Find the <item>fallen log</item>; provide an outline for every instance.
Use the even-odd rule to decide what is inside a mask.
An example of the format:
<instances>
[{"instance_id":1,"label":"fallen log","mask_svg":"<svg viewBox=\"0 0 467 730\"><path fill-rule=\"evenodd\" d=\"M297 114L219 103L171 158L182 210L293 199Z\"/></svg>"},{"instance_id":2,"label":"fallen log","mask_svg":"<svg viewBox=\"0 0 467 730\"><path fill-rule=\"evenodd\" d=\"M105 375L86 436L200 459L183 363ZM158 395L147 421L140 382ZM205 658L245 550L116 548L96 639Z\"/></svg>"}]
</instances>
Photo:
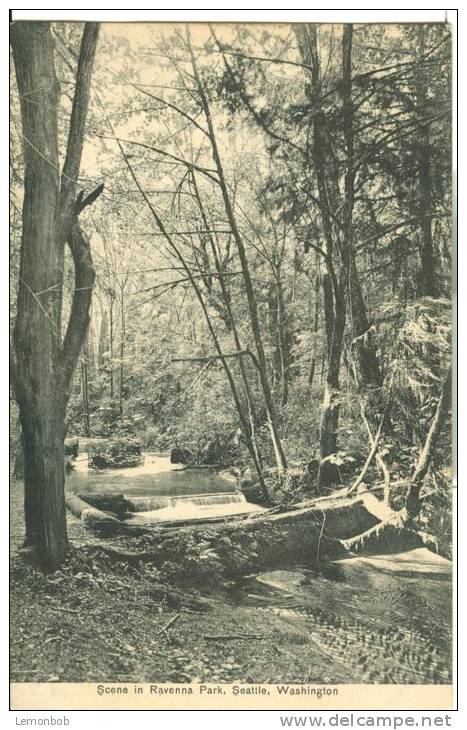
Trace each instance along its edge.
<instances>
[{"instance_id":1,"label":"fallen log","mask_svg":"<svg viewBox=\"0 0 467 730\"><path fill-rule=\"evenodd\" d=\"M125 514L128 510L128 504L123 494L107 493L103 492L103 493L80 495L80 499L92 506L101 511L114 513L118 516Z\"/></svg>"},{"instance_id":2,"label":"fallen log","mask_svg":"<svg viewBox=\"0 0 467 730\"><path fill-rule=\"evenodd\" d=\"M139 535L146 534L147 530L141 527L131 526L119 520L115 517L94 507L76 495L68 492L65 497L66 507L89 528L101 537L109 537L119 535Z\"/></svg>"},{"instance_id":3,"label":"fallen log","mask_svg":"<svg viewBox=\"0 0 467 730\"><path fill-rule=\"evenodd\" d=\"M347 497L341 493L336 497L322 498L281 513L274 510L264 512L249 518L216 524L195 524L168 528L158 527L146 537L140 559L146 562L149 552L151 562L158 564L168 561L183 566L189 564L193 576L208 563L213 570L219 569L227 575L244 574L272 566L289 565L294 562L311 563L321 558L332 559L347 557L349 553L344 544L344 540L369 529L381 521L365 504L362 495ZM132 554L131 561L138 560L138 555Z\"/></svg>"},{"instance_id":4,"label":"fallen log","mask_svg":"<svg viewBox=\"0 0 467 730\"><path fill-rule=\"evenodd\" d=\"M199 570L219 570L228 575L238 575L273 567L285 566L295 563L308 564L323 559L333 560L346 557L353 553L395 552L419 546L422 542L420 536L397 521L398 515L370 493L366 492L350 496L341 490L332 496L315 499L281 512L274 509L217 523L208 522L179 525L159 523L148 529L133 527L96 509L74 495L67 495L67 505L84 523L103 537L145 533L143 542L135 541L135 550L129 551L115 546L105 551L109 557L135 564L141 561L162 565L166 560L186 571L188 565L193 578Z\"/></svg>"},{"instance_id":5,"label":"fallen log","mask_svg":"<svg viewBox=\"0 0 467 730\"><path fill-rule=\"evenodd\" d=\"M371 528L349 539L343 541L344 548L354 554L388 554L400 551L412 550L424 546L423 540L419 533L407 527L407 513L405 509L402 510L395 512Z\"/></svg>"}]
</instances>

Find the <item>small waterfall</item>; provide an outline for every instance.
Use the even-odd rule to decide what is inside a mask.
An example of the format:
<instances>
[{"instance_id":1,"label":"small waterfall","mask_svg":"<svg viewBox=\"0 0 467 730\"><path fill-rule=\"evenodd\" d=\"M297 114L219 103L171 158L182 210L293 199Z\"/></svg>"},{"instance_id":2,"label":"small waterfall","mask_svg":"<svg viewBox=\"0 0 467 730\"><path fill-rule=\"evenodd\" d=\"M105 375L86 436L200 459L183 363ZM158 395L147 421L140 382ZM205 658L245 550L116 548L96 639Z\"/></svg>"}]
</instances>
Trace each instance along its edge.
<instances>
[{"instance_id":1,"label":"small waterfall","mask_svg":"<svg viewBox=\"0 0 467 730\"><path fill-rule=\"evenodd\" d=\"M234 504L246 502L245 496L240 493L225 493L223 494L211 494L187 496L180 498L176 498L195 505L203 506L207 506L227 504Z\"/></svg>"},{"instance_id":2,"label":"small waterfall","mask_svg":"<svg viewBox=\"0 0 467 730\"><path fill-rule=\"evenodd\" d=\"M149 496L145 497L136 497L132 498L124 497L129 511L134 512L145 512L174 507L174 499L167 496Z\"/></svg>"},{"instance_id":3,"label":"small waterfall","mask_svg":"<svg viewBox=\"0 0 467 730\"><path fill-rule=\"evenodd\" d=\"M244 495L240 493L219 493L215 494L182 495L178 496L154 496L125 498L129 511L134 512L146 512L169 508L176 509L190 504L202 507L211 507L217 505L238 504L247 502Z\"/></svg>"}]
</instances>

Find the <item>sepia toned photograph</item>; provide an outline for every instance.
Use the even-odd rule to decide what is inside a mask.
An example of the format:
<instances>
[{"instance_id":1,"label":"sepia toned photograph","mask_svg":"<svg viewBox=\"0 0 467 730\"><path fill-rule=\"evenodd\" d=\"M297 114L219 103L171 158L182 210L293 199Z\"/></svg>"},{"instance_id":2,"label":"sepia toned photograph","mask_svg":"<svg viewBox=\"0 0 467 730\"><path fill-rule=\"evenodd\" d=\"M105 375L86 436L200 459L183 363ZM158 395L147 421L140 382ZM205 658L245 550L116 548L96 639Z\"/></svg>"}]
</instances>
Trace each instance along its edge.
<instances>
[{"instance_id":1,"label":"sepia toned photograph","mask_svg":"<svg viewBox=\"0 0 467 730\"><path fill-rule=\"evenodd\" d=\"M425 701L452 707L453 648L452 261L452 29L448 23L132 23L13 20L10 25L10 676L14 709L64 707L89 710L110 697L129 710L140 688L147 707L235 707L235 702L302 703L323 697L331 704L354 685L385 688L393 698L407 686L425 690ZM55 705L34 698L35 687L54 693ZM367 708L368 695L354 693L351 706Z\"/></svg>"}]
</instances>

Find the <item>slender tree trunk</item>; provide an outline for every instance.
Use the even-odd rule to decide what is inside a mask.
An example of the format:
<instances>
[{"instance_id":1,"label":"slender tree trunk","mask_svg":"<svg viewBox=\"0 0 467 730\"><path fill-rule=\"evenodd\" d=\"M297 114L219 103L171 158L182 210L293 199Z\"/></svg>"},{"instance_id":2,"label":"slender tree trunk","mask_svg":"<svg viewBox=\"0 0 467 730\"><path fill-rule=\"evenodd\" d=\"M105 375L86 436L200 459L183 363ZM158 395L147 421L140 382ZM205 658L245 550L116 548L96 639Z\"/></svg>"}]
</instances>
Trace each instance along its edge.
<instances>
[{"instance_id":1,"label":"slender tree trunk","mask_svg":"<svg viewBox=\"0 0 467 730\"><path fill-rule=\"evenodd\" d=\"M337 480L339 471L329 458L338 451L338 433L339 413L341 397L340 384L340 366L342 353L346 314L345 299L340 297L336 304L335 314L333 320L333 326L331 344L328 354L327 368L321 414L320 429L320 463L318 477L318 492L323 487ZM345 285L342 277L340 283L339 291L345 290Z\"/></svg>"},{"instance_id":2,"label":"slender tree trunk","mask_svg":"<svg viewBox=\"0 0 467 730\"><path fill-rule=\"evenodd\" d=\"M290 343L291 339L287 330L287 319L283 288L281 276L281 268L279 265L276 272L277 304L277 339L279 348L280 362L281 401L281 405L284 406L288 403L290 368L291 360Z\"/></svg>"},{"instance_id":3,"label":"slender tree trunk","mask_svg":"<svg viewBox=\"0 0 467 730\"><path fill-rule=\"evenodd\" d=\"M269 282L267 288L267 304L268 326L269 336L272 350L270 358L271 384L273 389L277 389L276 388L281 379L281 358L278 327L278 309L277 286L276 282Z\"/></svg>"},{"instance_id":4,"label":"slender tree trunk","mask_svg":"<svg viewBox=\"0 0 467 730\"><path fill-rule=\"evenodd\" d=\"M97 353L97 363L99 369L104 365L104 354L108 348L108 324L107 313L104 308L102 312L102 316L100 324L98 344Z\"/></svg>"},{"instance_id":5,"label":"slender tree trunk","mask_svg":"<svg viewBox=\"0 0 467 730\"><path fill-rule=\"evenodd\" d=\"M123 414L124 388L124 361L125 347L126 327L124 303L124 296L125 284L122 284L120 301L121 313L121 330L120 353L120 366L119 399L119 404L120 416L124 415Z\"/></svg>"},{"instance_id":6,"label":"slender tree trunk","mask_svg":"<svg viewBox=\"0 0 467 730\"><path fill-rule=\"evenodd\" d=\"M452 370L452 366L450 366L444 380L433 421L424 444L423 448L414 473L412 477L410 486L406 500L406 507L409 518L414 518L418 513L420 509L420 492L433 456L434 450L447 414L449 410L451 398Z\"/></svg>"},{"instance_id":7,"label":"slender tree trunk","mask_svg":"<svg viewBox=\"0 0 467 730\"><path fill-rule=\"evenodd\" d=\"M227 377L229 383L242 430L244 434L247 447L257 470L259 479L266 498L268 497L262 474L261 467L257 460L250 436L248 426L235 382L222 350L220 343L211 321L207 307L195 278L184 257L166 229L162 220L140 184L120 142L117 140L119 148L136 186L154 218L162 234L184 269L197 298L201 306L206 323L214 345ZM115 137L114 131L109 119L109 124Z\"/></svg>"},{"instance_id":8,"label":"slender tree trunk","mask_svg":"<svg viewBox=\"0 0 467 730\"><path fill-rule=\"evenodd\" d=\"M114 345L114 333L113 310L113 299L114 298L110 297L109 302L109 346L110 360L109 365L110 387L110 396L113 401L114 395L114 376L113 367Z\"/></svg>"},{"instance_id":9,"label":"slender tree trunk","mask_svg":"<svg viewBox=\"0 0 467 730\"><path fill-rule=\"evenodd\" d=\"M286 312L283 289L281 279L280 267L274 267L274 281L268 286L268 296L269 330L272 347L272 355L271 359L272 371L272 387L280 394L281 406L286 405L288 400L288 384L290 359L290 348L285 326L286 322Z\"/></svg>"},{"instance_id":10,"label":"slender tree trunk","mask_svg":"<svg viewBox=\"0 0 467 730\"><path fill-rule=\"evenodd\" d=\"M322 410L320 445L321 459L325 459L337 450L340 394L339 373L346 317L347 293L350 292L352 331L355 342L362 385L376 389L382 386L382 378L371 331L354 256L351 219L353 206L353 172L352 168L353 146L353 113L351 79L351 67L352 31L350 26L345 26L343 33L343 90L344 136L347 159L347 171L345 185L345 200L341 201L337 172L326 153L329 143L328 137L323 130L324 122L320 99L320 70L316 26L301 26L296 30L303 59L311 68L311 80L310 101L317 112L313 116L313 157L318 189L318 197L323 227L326 256L322 283L328 356L328 368ZM331 199L339 207L344 206L344 220L342 226L344 240L340 249L341 270L344 274L338 286L333 268L333 254L334 246L332 228ZM320 473L319 482L323 485L336 479L336 469L326 461Z\"/></svg>"},{"instance_id":11,"label":"slender tree trunk","mask_svg":"<svg viewBox=\"0 0 467 730\"><path fill-rule=\"evenodd\" d=\"M225 209L227 217L237 248L241 265L245 287L252 330L258 362L259 376L264 398L268 424L274 449L277 467L280 473L287 468L287 463L278 430L275 410L267 374L267 366L262 339L255 294L252 282L246 253L242 238L236 220L230 198L218 147L208 101L198 73L196 64L190 43L189 46L193 70L206 120L208 126L213 158L217 171Z\"/></svg>"},{"instance_id":12,"label":"slender tree trunk","mask_svg":"<svg viewBox=\"0 0 467 730\"><path fill-rule=\"evenodd\" d=\"M319 324L319 298L320 294L319 253L316 256L316 262L317 272L315 277L314 294L314 306L313 329L313 354L310 362L310 366L308 376L308 384L311 388L313 384L316 367L316 348L318 336Z\"/></svg>"},{"instance_id":13,"label":"slender tree trunk","mask_svg":"<svg viewBox=\"0 0 467 730\"><path fill-rule=\"evenodd\" d=\"M343 222L343 230L344 240L341 244L341 268L338 286L334 292L335 304L333 327L328 359L328 367L322 411L320 441L320 465L318 477L318 489L327 484L335 477L335 466L328 460L329 456L337 451L337 442L340 399L340 387L339 376L346 320L346 304L351 263L353 256L353 207L354 185L353 152L353 112L351 78L352 36L352 25L345 25L343 30L342 47L343 61L342 65L343 131L346 159L346 170L344 183L345 191Z\"/></svg>"},{"instance_id":14,"label":"slender tree trunk","mask_svg":"<svg viewBox=\"0 0 467 730\"><path fill-rule=\"evenodd\" d=\"M88 370L87 363L84 357L81 362L81 378L82 398L83 416L83 420L84 430L85 436L89 437L90 435L89 403L88 392Z\"/></svg>"},{"instance_id":15,"label":"slender tree trunk","mask_svg":"<svg viewBox=\"0 0 467 730\"><path fill-rule=\"evenodd\" d=\"M246 367L243 358L240 356L239 361L240 369L244 386L249 420L251 444L254 455L254 461L258 475L260 486L266 497L266 491L262 474L262 469L263 463L257 440L256 427L256 416L252 392ZM222 294L235 344L238 351L243 350L231 304L231 298L227 289L219 256L213 236L208 233L211 248ZM196 198L205 230L209 230L209 225L194 173L193 172L191 177Z\"/></svg>"}]
</instances>

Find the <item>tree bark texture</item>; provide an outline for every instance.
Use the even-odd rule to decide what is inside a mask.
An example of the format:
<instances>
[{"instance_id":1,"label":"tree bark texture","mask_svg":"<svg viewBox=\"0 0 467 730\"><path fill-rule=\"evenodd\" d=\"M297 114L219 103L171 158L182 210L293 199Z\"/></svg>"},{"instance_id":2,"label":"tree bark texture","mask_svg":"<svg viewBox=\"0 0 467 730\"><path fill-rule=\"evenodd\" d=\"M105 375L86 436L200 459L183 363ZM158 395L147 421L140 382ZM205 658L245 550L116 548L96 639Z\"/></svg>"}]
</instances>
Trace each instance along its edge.
<instances>
[{"instance_id":1,"label":"tree bark texture","mask_svg":"<svg viewBox=\"0 0 467 730\"><path fill-rule=\"evenodd\" d=\"M86 24L83 36L65 163L61 177L59 165L57 118L60 90L54 66L54 44L48 22L19 22L12 24L11 42L21 108L24 166L23 220L16 320L14 334L14 379L24 441L24 462L26 543L34 548L40 560L49 567L57 566L65 556L67 548L64 490L64 420L73 373L87 329L94 273L88 241L79 227L78 213L86 201L77 208L75 199L89 94L90 74L99 30L97 24ZM66 336L62 342L61 328L64 250L66 242L70 245L75 267L75 289Z\"/></svg>"}]
</instances>

